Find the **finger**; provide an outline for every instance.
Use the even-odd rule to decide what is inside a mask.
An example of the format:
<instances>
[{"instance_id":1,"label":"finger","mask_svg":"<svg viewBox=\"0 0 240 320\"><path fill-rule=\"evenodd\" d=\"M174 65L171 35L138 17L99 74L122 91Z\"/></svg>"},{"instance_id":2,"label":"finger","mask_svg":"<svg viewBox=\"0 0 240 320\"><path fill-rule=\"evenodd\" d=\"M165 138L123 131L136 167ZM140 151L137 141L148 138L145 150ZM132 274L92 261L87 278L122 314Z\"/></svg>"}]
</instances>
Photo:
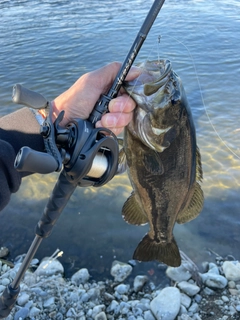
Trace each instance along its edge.
<instances>
[{"instance_id":1,"label":"finger","mask_svg":"<svg viewBox=\"0 0 240 320\"><path fill-rule=\"evenodd\" d=\"M102 89L107 89L115 79L119 70L121 69L122 64L118 62L113 62L99 69L89 73L89 75L94 77L98 79L98 83L95 83ZM130 81L134 79L140 75L142 71L140 68L133 66L129 71L127 77L126 76L126 81Z\"/></svg>"},{"instance_id":2,"label":"finger","mask_svg":"<svg viewBox=\"0 0 240 320\"><path fill-rule=\"evenodd\" d=\"M126 126L132 119L133 114L132 112L130 113L108 113L103 116L100 121L96 123L96 127L104 127L108 128L112 130L112 128L117 128Z\"/></svg>"},{"instance_id":3,"label":"finger","mask_svg":"<svg viewBox=\"0 0 240 320\"><path fill-rule=\"evenodd\" d=\"M118 127L114 128L110 128L111 131L116 135L118 135L123 132L124 128L125 127L121 127L117 128ZM101 123L101 121L98 121L96 124L96 128L99 128L104 127Z\"/></svg>"},{"instance_id":4,"label":"finger","mask_svg":"<svg viewBox=\"0 0 240 320\"><path fill-rule=\"evenodd\" d=\"M128 81L134 80L136 77L140 76L141 72L142 74L142 69L138 67L134 66L132 66L125 80Z\"/></svg>"},{"instance_id":5,"label":"finger","mask_svg":"<svg viewBox=\"0 0 240 320\"><path fill-rule=\"evenodd\" d=\"M103 126L111 129L112 128L121 127L125 126L131 121L132 117L132 113L107 113L102 117L101 122L103 125Z\"/></svg>"},{"instance_id":6,"label":"finger","mask_svg":"<svg viewBox=\"0 0 240 320\"><path fill-rule=\"evenodd\" d=\"M133 111L136 106L136 104L134 100L130 98L127 94L122 94L122 95L110 101L108 108L111 113L121 113L123 112L128 113L132 111Z\"/></svg>"}]
</instances>

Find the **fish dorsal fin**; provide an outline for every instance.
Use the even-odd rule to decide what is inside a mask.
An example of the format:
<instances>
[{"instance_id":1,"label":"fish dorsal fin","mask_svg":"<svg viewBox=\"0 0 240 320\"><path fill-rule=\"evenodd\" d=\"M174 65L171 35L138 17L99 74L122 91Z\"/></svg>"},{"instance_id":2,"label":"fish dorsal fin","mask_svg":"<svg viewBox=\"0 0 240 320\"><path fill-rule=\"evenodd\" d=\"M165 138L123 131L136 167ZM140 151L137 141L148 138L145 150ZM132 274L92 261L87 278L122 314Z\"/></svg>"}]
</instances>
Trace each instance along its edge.
<instances>
[{"instance_id":1,"label":"fish dorsal fin","mask_svg":"<svg viewBox=\"0 0 240 320\"><path fill-rule=\"evenodd\" d=\"M164 169L163 164L160 158L157 153L153 151L145 154L143 159L143 163L147 171L152 174L156 174L159 175L164 173Z\"/></svg>"},{"instance_id":2,"label":"fish dorsal fin","mask_svg":"<svg viewBox=\"0 0 240 320\"><path fill-rule=\"evenodd\" d=\"M188 207L183 209L178 215L176 221L178 222L176 223L182 224L190 221L194 219L198 216L202 209L204 200L204 195L202 190L201 187L198 182L195 182L194 191L194 192Z\"/></svg>"},{"instance_id":3,"label":"fish dorsal fin","mask_svg":"<svg viewBox=\"0 0 240 320\"><path fill-rule=\"evenodd\" d=\"M122 215L124 220L130 224L137 225L143 225L147 223L148 223L148 219L141 207L136 199L135 193L133 192L130 197L126 200L122 209Z\"/></svg>"}]
</instances>

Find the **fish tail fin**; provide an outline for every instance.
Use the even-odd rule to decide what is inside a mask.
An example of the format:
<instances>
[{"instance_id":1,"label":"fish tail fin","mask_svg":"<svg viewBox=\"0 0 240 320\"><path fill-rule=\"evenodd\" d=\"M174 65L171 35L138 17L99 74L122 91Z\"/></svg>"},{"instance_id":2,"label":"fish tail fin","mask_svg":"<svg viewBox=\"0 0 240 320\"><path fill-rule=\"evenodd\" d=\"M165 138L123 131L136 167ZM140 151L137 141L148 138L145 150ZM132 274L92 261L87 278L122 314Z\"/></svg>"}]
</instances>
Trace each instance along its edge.
<instances>
[{"instance_id":1,"label":"fish tail fin","mask_svg":"<svg viewBox=\"0 0 240 320\"><path fill-rule=\"evenodd\" d=\"M154 240L150 238L149 234L147 234L141 241L138 245L134 253L133 258L134 259L140 261L148 261L157 260L160 262L164 263L169 266L176 267L180 266L181 262L181 258L180 253L178 247L174 238L171 239L173 240L169 243L163 242L157 242Z\"/></svg>"}]
</instances>

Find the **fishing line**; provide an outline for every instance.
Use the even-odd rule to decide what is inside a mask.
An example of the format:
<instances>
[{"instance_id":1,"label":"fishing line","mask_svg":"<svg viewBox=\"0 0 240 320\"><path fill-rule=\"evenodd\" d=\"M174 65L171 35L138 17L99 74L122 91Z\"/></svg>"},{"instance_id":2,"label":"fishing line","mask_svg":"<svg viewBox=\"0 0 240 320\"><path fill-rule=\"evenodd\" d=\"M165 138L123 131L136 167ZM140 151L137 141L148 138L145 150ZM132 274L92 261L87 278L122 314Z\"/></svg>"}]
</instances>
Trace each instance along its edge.
<instances>
[{"instance_id":1,"label":"fishing line","mask_svg":"<svg viewBox=\"0 0 240 320\"><path fill-rule=\"evenodd\" d=\"M168 35L168 37L173 39L175 40L182 45L186 49L191 60L194 68L196 79L200 90L200 94L201 98L204 108L205 112L209 122L213 129L215 133L219 139L230 152L239 159L240 159L240 156L235 153L227 144L221 137L217 130L216 129L211 119L205 103L204 100L203 93L198 75L196 64L192 54L186 45L182 42L174 37Z\"/></svg>"}]
</instances>

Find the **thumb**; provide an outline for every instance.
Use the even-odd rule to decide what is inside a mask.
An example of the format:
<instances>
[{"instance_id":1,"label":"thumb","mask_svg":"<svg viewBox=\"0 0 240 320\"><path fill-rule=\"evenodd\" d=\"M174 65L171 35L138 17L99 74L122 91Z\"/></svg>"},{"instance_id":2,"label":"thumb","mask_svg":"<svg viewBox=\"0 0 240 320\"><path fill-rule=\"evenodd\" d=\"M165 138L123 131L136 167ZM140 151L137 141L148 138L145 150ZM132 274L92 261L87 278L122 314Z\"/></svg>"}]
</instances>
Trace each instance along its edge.
<instances>
[{"instance_id":1,"label":"thumb","mask_svg":"<svg viewBox=\"0 0 240 320\"><path fill-rule=\"evenodd\" d=\"M99 89L104 91L108 89L111 85L115 79L122 65L120 62L113 62L101 68L90 73L93 77L93 78L98 80L98 83L96 83ZM126 81L130 81L134 79L139 76L142 72L140 68L133 66L129 71L127 77L126 76Z\"/></svg>"}]
</instances>

